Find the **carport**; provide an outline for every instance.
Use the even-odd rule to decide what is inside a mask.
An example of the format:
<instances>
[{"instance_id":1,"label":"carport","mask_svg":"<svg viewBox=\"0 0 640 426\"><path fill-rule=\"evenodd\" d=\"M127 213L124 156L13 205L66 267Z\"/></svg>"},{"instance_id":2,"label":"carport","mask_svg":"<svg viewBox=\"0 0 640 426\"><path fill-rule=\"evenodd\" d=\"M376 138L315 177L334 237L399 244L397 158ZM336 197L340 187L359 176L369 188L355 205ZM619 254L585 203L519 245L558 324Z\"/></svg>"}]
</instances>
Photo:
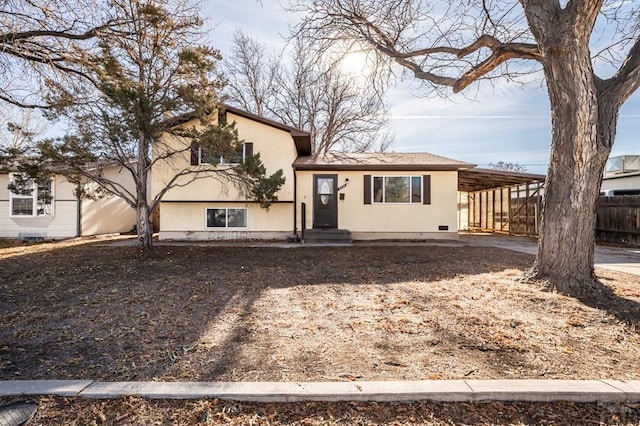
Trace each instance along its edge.
<instances>
[{"instance_id":1,"label":"carport","mask_svg":"<svg viewBox=\"0 0 640 426\"><path fill-rule=\"evenodd\" d=\"M460 170L458 174L458 216L459 220L458 229L463 230L504 233L519 235L536 235L540 209L540 203L545 177L544 175L476 168Z\"/></svg>"}]
</instances>

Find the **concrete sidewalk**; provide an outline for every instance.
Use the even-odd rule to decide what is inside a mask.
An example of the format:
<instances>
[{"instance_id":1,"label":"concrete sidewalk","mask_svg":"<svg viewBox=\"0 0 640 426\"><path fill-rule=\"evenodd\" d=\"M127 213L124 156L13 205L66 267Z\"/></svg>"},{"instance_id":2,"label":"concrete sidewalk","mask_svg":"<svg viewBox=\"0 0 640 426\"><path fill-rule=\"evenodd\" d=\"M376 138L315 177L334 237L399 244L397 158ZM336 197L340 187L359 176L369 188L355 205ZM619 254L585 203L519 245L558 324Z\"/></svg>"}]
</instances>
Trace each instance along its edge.
<instances>
[{"instance_id":1,"label":"concrete sidewalk","mask_svg":"<svg viewBox=\"0 0 640 426\"><path fill-rule=\"evenodd\" d=\"M596 246L595 253L595 266L598 267L631 274L640 276L640 249L631 247ZM537 239L529 237L505 235L483 234L461 234L460 241L472 246L490 246L525 253L535 255L537 252Z\"/></svg>"},{"instance_id":2,"label":"concrete sidewalk","mask_svg":"<svg viewBox=\"0 0 640 426\"><path fill-rule=\"evenodd\" d=\"M228 241L155 241L154 245L159 247L182 246L251 247L268 247L290 249L320 247L377 246L462 246L466 245L473 246L489 246L526 253L534 256L537 252L537 240L531 237L476 233L461 233L459 240L407 241L358 241L353 244L337 243L316 243L272 242L250 241L246 242ZM597 246L595 252L595 266L598 267L640 276L640 248L623 247ZM132 246L137 244L136 238L124 238L106 243L112 246Z\"/></svg>"},{"instance_id":3,"label":"concrete sidewalk","mask_svg":"<svg viewBox=\"0 0 640 426\"><path fill-rule=\"evenodd\" d=\"M392 402L429 400L454 402L513 401L547 402L556 401L585 402L611 402L634 403L640 402L640 381L600 380L445 380L423 381L355 382L104 382L85 380L20 380L16 381L0 381L0 396L57 396L99 399L116 398L127 395L156 399L188 399L211 398L252 402L334 401L363 401Z\"/></svg>"}]
</instances>

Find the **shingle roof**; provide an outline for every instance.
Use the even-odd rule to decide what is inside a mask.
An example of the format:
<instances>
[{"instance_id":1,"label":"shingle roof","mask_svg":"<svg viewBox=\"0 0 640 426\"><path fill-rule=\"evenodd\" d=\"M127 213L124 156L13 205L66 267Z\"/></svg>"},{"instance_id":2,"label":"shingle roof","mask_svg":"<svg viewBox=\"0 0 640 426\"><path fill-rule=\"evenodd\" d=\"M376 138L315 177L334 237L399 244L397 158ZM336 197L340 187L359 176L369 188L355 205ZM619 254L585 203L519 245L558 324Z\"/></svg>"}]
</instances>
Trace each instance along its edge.
<instances>
[{"instance_id":1,"label":"shingle roof","mask_svg":"<svg viewBox=\"0 0 640 426\"><path fill-rule=\"evenodd\" d=\"M417 171L440 170L456 170L473 168L474 164L461 161L428 153L325 153L298 157L294 163L294 167L298 170L393 170L413 170Z\"/></svg>"}]
</instances>

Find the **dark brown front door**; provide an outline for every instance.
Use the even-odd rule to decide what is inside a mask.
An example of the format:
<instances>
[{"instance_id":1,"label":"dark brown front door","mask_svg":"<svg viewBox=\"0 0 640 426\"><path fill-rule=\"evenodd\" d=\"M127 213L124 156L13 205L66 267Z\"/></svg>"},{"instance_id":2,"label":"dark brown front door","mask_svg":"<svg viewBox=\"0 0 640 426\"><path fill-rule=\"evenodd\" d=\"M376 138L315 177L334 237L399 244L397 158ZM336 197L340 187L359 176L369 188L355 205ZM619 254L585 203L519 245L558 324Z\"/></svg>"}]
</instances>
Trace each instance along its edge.
<instances>
[{"instance_id":1,"label":"dark brown front door","mask_svg":"<svg viewBox=\"0 0 640 426\"><path fill-rule=\"evenodd\" d=\"M313 184L314 202L313 213L313 228L338 228L337 219L337 175L333 174L331 175L314 175Z\"/></svg>"}]
</instances>

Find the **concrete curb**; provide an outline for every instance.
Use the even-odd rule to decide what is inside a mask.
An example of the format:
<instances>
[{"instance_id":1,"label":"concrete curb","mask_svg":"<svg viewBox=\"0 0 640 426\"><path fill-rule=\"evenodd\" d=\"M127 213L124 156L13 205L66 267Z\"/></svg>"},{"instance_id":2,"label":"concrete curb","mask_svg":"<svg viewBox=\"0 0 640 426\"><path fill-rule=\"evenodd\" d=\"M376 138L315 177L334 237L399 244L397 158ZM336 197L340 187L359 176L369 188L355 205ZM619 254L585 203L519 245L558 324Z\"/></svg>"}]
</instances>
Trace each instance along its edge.
<instances>
[{"instance_id":1,"label":"concrete curb","mask_svg":"<svg viewBox=\"0 0 640 426\"><path fill-rule=\"evenodd\" d=\"M100 399L116 398L128 395L154 399L190 399L209 398L253 402L333 401L375 401L380 402L428 400L454 402L519 401L542 402L560 401L583 402L640 402L640 381L600 380L456 380L365 382L104 382L84 380L20 380L16 381L0 381L0 396L29 396L46 395Z\"/></svg>"}]
</instances>

